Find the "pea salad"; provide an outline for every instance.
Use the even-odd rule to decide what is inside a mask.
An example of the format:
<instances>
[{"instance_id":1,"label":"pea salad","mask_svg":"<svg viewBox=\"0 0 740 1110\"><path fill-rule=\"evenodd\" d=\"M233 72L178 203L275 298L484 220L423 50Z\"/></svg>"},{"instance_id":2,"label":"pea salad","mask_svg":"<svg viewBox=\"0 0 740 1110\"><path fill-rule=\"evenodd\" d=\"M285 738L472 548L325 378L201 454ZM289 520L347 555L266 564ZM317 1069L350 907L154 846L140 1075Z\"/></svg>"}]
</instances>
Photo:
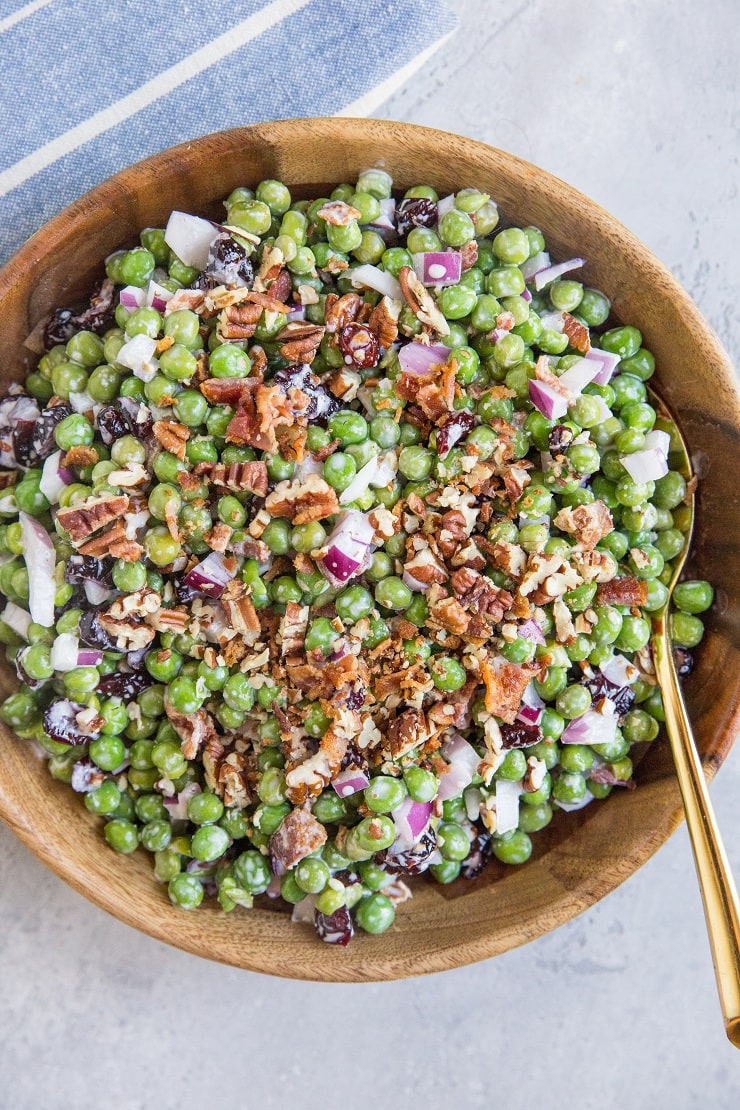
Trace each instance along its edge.
<instances>
[{"instance_id":1,"label":"pea salad","mask_svg":"<svg viewBox=\"0 0 740 1110\"><path fill-rule=\"evenodd\" d=\"M672 563L686 545L691 509L672 447L676 428L649 402L646 385L656 365L636 326L613 323L608 297L578 280L585 259L552 262L541 230L503 224L494 199L472 186L443 197L426 184L394 194L388 173L371 168L325 197L297 201L279 180L232 191L221 223L182 211L105 260L105 277L81 310L59 308L44 325L39 365L0 404L0 639L22 685L0 707L1 720L44 753L51 774L77 791L115 852L146 851L173 905L189 910L214 897L224 911L281 903L329 944L347 945L355 930L382 934L422 873L443 884L476 879L490 860L522 865L553 818L634 786L633 757L658 735L663 710L650 653L651 614L665 604ZM687 674L713 595L708 582L687 580L675 589L671 631L680 671Z\"/></svg>"}]
</instances>

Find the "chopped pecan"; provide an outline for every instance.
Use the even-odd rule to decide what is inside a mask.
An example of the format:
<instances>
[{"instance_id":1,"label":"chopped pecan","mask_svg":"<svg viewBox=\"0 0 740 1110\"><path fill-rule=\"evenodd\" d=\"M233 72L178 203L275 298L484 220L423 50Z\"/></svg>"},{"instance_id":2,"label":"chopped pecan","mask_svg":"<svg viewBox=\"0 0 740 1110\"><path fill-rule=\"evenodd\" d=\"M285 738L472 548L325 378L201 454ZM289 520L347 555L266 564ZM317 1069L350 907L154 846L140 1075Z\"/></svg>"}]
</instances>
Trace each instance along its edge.
<instances>
[{"instance_id":1,"label":"chopped pecan","mask_svg":"<svg viewBox=\"0 0 740 1110\"><path fill-rule=\"evenodd\" d=\"M404 265L400 270L398 278L405 301L411 310L421 323L425 324L440 336L446 336L450 334L450 328L445 318L437 306L431 295L418 278L412 268Z\"/></svg>"},{"instance_id":2,"label":"chopped pecan","mask_svg":"<svg viewBox=\"0 0 740 1110\"><path fill-rule=\"evenodd\" d=\"M525 572L527 561L527 553L518 545L505 541L498 541L493 545L492 556L495 566L502 570L510 577L516 580L521 579Z\"/></svg>"},{"instance_id":3,"label":"chopped pecan","mask_svg":"<svg viewBox=\"0 0 740 1110\"><path fill-rule=\"evenodd\" d=\"M357 319L362 305L362 298L356 292L348 292L340 296L333 293L327 294L325 305L325 327L328 334L340 333L347 325Z\"/></svg>"},{"instance_id":4,"label":"chopped pecan","mask_svg":"<svg viewBox=\"0 0 740 1110\"><path fill-rule=\"evenodd\" d=\"M380 507L371 511L368 515L368 520L375 530L375 542L381 544L399 531L401 524L399 517L386 508Z\"/></svg>"},{"instance_id":5,"label":"chopped pecan","mask_svg":"<svg viewBox=\"0 0 740 1110\"><path fill-rule=\"evenodd\" d=\"M109 497L92 498L67 508L57 509L57 518L75 545L124 514L129 506L129 498L125 496L113 496Z\"/></svg>"},{"instance_id":6,"label":"chopped pecan","mask_svg":"<svg viewBox=\"0 0 740 1110\"><path fill-rule=\"evenodd\" d=\"M146 616L144 621L158 632L172 632L176 634L180 634L185 632L190 619L190 614L187 609L180 607L173 607L169 608L162 608L152 614Z\"/></svg>"},{"instance_id":7,"label":"chopped pecan","mask_svg":"<svg viewBox=\"0 0 740 1110\"><path fill-rule=\"evenodd\" d=\"M557 597L553 603L553 615L556 635L556 639L561 643L572 643L576 638L576 633L570 610L561 597Z\"/></svg>"},{"instance_id":8,"label":"chopped pecan","mask_svg":"<svg viewBox=\"0 0 740 1110\"><path fill-rule=\"evenodd\" d=\"M590 349L590 336L588 327L579 321L568 312L564 312L563 317L563 331L567 336L571 346L582 354L586 354Z\"/></svg>"},{"instance_id":9,"label":"chopped pecan","mask_svg":"<svg viewBox=\"0 0 740 1110\"><path fill-rule=\"evenodd\" d=\"M232 463L228 467L224 464L203 462L196 465L194 475L198 478L202 477L211 484L224 487L238 491L250 491L262 497L266 496L268 485L267 464L262 461L250 461L241 463Z\"/></svg>"},{"instance_id":10,"label":"chopped pecan","mask_svg":"<svg viewBox=\"0 0 740 1110\"><path fill-rule=\"evenodd\" d=\"M186 714L175 710L166 695L165 700L165 711L168 719L181 741L181 751L185 759L192 760L196 758L209 739L215 736L215 730L212 718L205 710L200 709L195 713Z\"/></svg>"},{"instance_id":11,"label":"chopped pecan","mask_svg":"<svg viewBox=\"0 0 740 1110\"><path fill-rule=\"evenodd\" d=\"M215 551L222 553L226 551L233 531L231 527L224 523L217 523L209 532L204 535L205 542Z\"/></svg>"},{"instance_id":12,"label":"chopped pecan","mask_svg":"<svg viewBox=\"0 0 740 1110\"><path fill-rule=\"evenodd\" d=\"M614 578L617 571L617 564L612 554L606 551L596 549L582 552L574 551L571 557L574 565L585 582L595 581L599 583L604 583Z\"/></svg>"},{"instance_id":13,"label":"chopped pecan","mask_svg":"<svg viewBox=\"0 0 740 1110\"><path fill-rule=\"evenodd\" d=\"M297 655L303 648L309 613L309 607L300 605L295 602L287 602L285 614L281 617L279 635L281 643L281 653L284 657Z\"/></svg>"},{"instance_id":14,"label":"chopped pecan","mask_svg":"<svg viewBox=\"0 0 740 1110\"><path fill-rule=\"evenodd\" d=\"M247 295L246 300L250 303L257 304L266 312L276 314L287 314L289 311L289 306L284 302L282 298L277 298L272 295L272 285L269 294L256 291L250 291Z\"/></svg>"},{"instance_id":15,"label":"chopped pecan","mask_svg":"<svg viewBox=\"0 0 740 1110\"><path fill-rule=\"evenodd\" d=\"M155 629L131 616L116 619L108 613L100 613L98 617L99 626L114 640L118 651L133 651L145 648L155 639Z\"/></svg>"},{"instance_id":16,"label":"chopped pecan","mask_svg":"<svg viewBox=\"0 0 740 1110\"><path fill-rule=\"evenodd\" d=\"M595 598L595 604L601 606L609 605L644 606L647 600L648 593L647 582L631 576L620 576L599 584Z\"/></svg>"},{"instance_id":17,"label":"chopped pecan","mask_svg":"<svg viewBox=\"0 0 740 1110\"><path fill-rule=\"evenodd\" d=\"M333 439L323 447L311 452L315 460L319 462L323 462L338 449L341 443L340 439Z\"/></svg>"},{"instance_id":18,"label":"chopped pecan","mask_svg":"<svg viewBox=\"0 0 740 1110\"><path fill-rule=\"evenodd\" d=\"M178 289L166 304L164 312L165 318L173 312L185 309L195 312L202 307L205 297L205 292L201 290L191 289Z\"/></svg>"},{"instance_id":19,"label":"chopped pecan","mask_svg":"<svg viewBox=\"0 0 740 1110\"><path fill-rule=\"evenodd\" d=\"M143 556L143 547L136 541L127 536L124 521L119 519L107 528L92 537L83 544L78 544L77 549L81 554L94 556L100 558L106 555L126 561L137 562Z\"/></svg>"},{"instance_id":20,"label":"chopped pecan","mask_svg":"<svg viewBox=\"0 0 740 1110\"><path fill-rule=\"evenodd\" d=\"M331 200L324 204L318 211L317 216L332 226L347 226L353 222L360 219L362 215L360 211L343 201L339 200Z\"/></svg>"},{"instance_id":21,"label":"chopped pecan","mask_svg":"<svg viewBox=\"0 0 740 1110\"><path fill-rule=\"evenodd\" d=\"M254 290L265 292L270 287L270 283L275 281L279 276L283 268L285 260L282 251L276 247L264 246L261 264L254 281Z\"/></svg>"},{"instance_id":22,"label":"chopped pecan","mask_svg":"<svg viewBox=\"0 0 740 1110\"><path fill-rule=\"evenodd\" d=\"M297 289L299 303L303 306L319 303L319 294L311 285L305 284L300 284Z\"/></svg>"},{"instance_id":23,"label":"chopped pecan","mask_svg":"<svg viewBox=\"0 0 740 1110\"><path fill-rule=\"evenodd\" d=\"M407 709L399 716L390 722L383 747L392 759L396 759L417 747L428 739L429 731L425 714L419 709Z\"/></svg>"},{"instance_id":24,"label":"chopped pecan","mask_svg":"<svg viewBox=\"0 0 740 1110\"><path fill-rule=\"evenodd\" d=\"M440 552L447 559L451 558L468 539L468 529L464 514L458 510L450 510L443 515L440 524L440 530L437 541Z\"/></svg>"},{"instance_id":25,"label":"chopped pecan","mask_svg":"<svg viewBox=\"0 0 740 1110\"><path fill-rule=\"evenodd\" d=\"M486 576L473 569L462 568L454 572L451 581L454 590L466 608L480 615L486 615L495 623L501 622L504 613L511 608L513 597L507 590L498 587Z\"/></svg>"},{"instance_id":26,"label":"chopped pecan","mask_svg":"<svg viewBox=\"0 0 740 1110\"><path fill-rule=\"evenodd\" d=\"M259 638L261 630L259 618L247 593L247 585L239 579L235 578L228 582L221 597L221 602L227 614L231 628L235 630L249 646L253 646Z\"/></svg>"},{"instance_id":27,"label":"chopped pecan","mask_svg":"<svg viewBox=\"0 0 740 1110\"><path fill-rule=\"evenodd\" d=\"M300 860L320 849L327 839L326 828L306 809L294 809L284 819L270 838L270 849L274 874L281 875L295 866Z\"/></svg>"},{"instance_id":28,"label":"chopped pecan","mask_svg":"<svg viewBox=\"0 0 740 1110\"><path fill-rule=\"evenodd\" d=\"M587 550L592 550L601 539L612 531L614 527L613 521L610 511L603 501L597 499L590 503L573 508L566 507L560 510L554 519L553 524L560 530L571 534L575 534L577 543Z\"/></svg>"},{"instance_id":29,"label":"chopped pecan","mask_svg":"<svg viewBox=\"0 0 740 1110\"><path fill-rule=\"evenodd\" d=\"M529 475L526 470L521 467L511 466L505 470L503 477L507 497L512 505L518 501L530 479Z\"/></svg>"},{"instance_id":30,"label":"chopped pecan","mask_svg":"<svg viewBox=\"0 0 740 1110\"><path fill-rule=\"evenodd\" d=\"M464 635L470 622L470 616L456 598L444 598L430 606L427 623L430 628L445 629L456 635Z\"/></svg>"},{"instance_id":31,"label":"chopped pecan","mask_svg":"<svg viewBox=\"0 0 740 1110\"><path fill-rule=\"evenodd\" d=\"M337 727L335 722L327 730L321 740L318 751L286 771L286 793L290 801L295 805L301 804L309 798L317 797L339 771L348 746L348 739Z\"/></svg>"},{"instance_id":32,"label":"chopped pecan","mask_svg":"<svg viewBox=\"0 0 740 1110\"><path fill-rule=\"evenodd\" d=\"M282 356L290 362L305 363L311 363L317 352L324 334L324 326L294 321L286 324L277 337L277 342Z\"/></svg>"},{"instance_id":33,"label":"chopped pecan","mask_svg":"<svg viewBox=\"0 0 740 1110\"><path fill-rule=\"evenodd\" d=\"M186 443L190 435L190 429L184 424L172 421L158 420L153 423L153 433L164 449L173 454L180 460L185 460Z\"/></svg>"},{"instance_id":34,"label":"chopped pecan","mask_svg":"<svg viewBox=\"0 0 740 1110\"><path fill-rule=\"evenodd\" d=\"M219 764L216 776L216 791L222 798L226 807L244 808L249 804L253 797L250 781L250 776L252 772L252 762L246 754L236 751L231 751Z\"/></svg>"},{"instance_id":35,"label":"chopped pecan","mask_svg":"<svg viewBox=\"0 0 740 1110\"><path fill-rule=\"evenodd\" d=\"M265 510L275 517L285 517L297 524L312 522L339 512L339 504L336 493L324 479L315 474L310 474L306 478L280 482L265 500Z\"/></svg>"},{"instance_id":36,"label":"chopped pecan","mask_svg":"<svg viewBox=\"0 0 740 1110\"><path fill-rule=\"evenodd\" d=\"M380 347L387 350L395 341L398 336L398 320L401 307L399 303L383 296L372 312L368 320L367 326L376 336Z\"/></svg>"},{"instance_id":37,"label":"chopped pecan","mask_svg":"<svg viewBox=\"0 0 740 1110\"><path fill-rule=\"evenodd\" d=\"M220 311L217 328L217 334L222 341L234 340L238 341L251 338L254 334L263 310L259 304L246 302L239 304L232 304Z\"/></svg>"},{"instance_id":38,"label":"chopped pecan","mask_svg":"<svg viewBox=\"0 0 740 1110\"><path fill-rule=\"evenodd\" d=\"M472 268L475 264L478 258L478 244L475 239L471 239L463 245L459 252L461 256L461 270L464 272Z\"/></svg>"},{"instance_id":39,"label":"chopped pecan","mask_svg":"<svg viewBox=\"0 0 740 1110\"><path fill-rule=\"evenodd\" d=\"M77 445L67 450L61 461L62 466L67 467L73 466L86 467L94 465L98 460L98 451L93 447L89 446Z\"/></svg>"},{"instance_id":40,"label":"chopped pecan","mask_svg":"<svg viewBox=\"0 0 740 1110\"><path fill-rule=\"evenodd\" d=\"M415 554L404 566L404 571L424 586L430 586L433 582L441 583L447 580L449 576L447 569L435 556L430 547L424 547Z\"/></svg>"}]
</instances>

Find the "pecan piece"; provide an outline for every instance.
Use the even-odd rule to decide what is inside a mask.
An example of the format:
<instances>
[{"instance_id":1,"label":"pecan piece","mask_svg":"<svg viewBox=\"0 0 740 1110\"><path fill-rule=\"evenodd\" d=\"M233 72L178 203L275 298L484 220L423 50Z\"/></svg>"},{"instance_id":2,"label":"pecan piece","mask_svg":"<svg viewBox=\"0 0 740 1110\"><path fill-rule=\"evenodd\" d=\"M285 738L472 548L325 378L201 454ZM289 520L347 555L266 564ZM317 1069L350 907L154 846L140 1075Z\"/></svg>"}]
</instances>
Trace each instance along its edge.
<instances>
[{"instance_id":1,"label":"pecan piece","mask_svg":"<svg viewBox=\"0 0 740 1110\"><path fill-rule=\"evenodd\" d=\"M353 222L360 219L362 215L360 211L340 199L326 202L318 211L317 216L332 226L347 226Z\"/></svg>"},{"instance_id":2,"label":"pecan piece","mask_svg":"<svg viewBox=\"0 0 740 1110\"><path fill-rule=\"evenodd\" d=\"M209 532L204 535L205 542L215 551L222 553L226 551L233 530L230 526L224 523L217 523Z\"/></svg>"},{"instance_id":3,"label":"pecan piece","mask_svg":"<svg viewBox=\"0 0 740 1110\"><path fill-rule=\"evenodd\" d=\"M592 550L601 539L612 531L614 527L613 521L610 511L603 501L597 499L590 503L579 506L574 509L566 507L560 510L553 521L555 527L570 534L575 534L577 542L588 551Z\"/></svg>"},{"instance_id":4,"label":"pecan piece","mask_svg":"<svg viewBox=\"0 0 740 1110\"><path fill-rule=\"evenodd\" d=\"M239 634L247 645L253 646L259 638L261 627L258 615L247 593L247 585L236 577L228 582L221 597L221 602L227 614L231 628Z\"/></svg>"},{"instance_id":5,"label":"pecan piece","mask_svg":"<svg viewBox=\"0 0 740 1110\"><path fill-rule=\"evenodd\" d=\"M190 429L184 424L172 421L158 420L153 423L153 433L164 449L173 454L180 460L185 460L186 443L190 435Z\"/></svg>"},{"instance_id":6,"label":"pecan piece","mask_svg":"<svg viewBox=\"0 0 740 1110\"><path fill-rule=\"evenodd\" d=\"M422 324L425 324L442 337L450 334L449 325L430 294L420 281L411 267L405 266L400 269L398 278L406 303Z\"/></svg>"},{"instance_id":7,"label":"pecan piece","mask_svg":"<svg viewBox=\"0 0 740 1110\"><path fill-rule=\"evenodd\" d=\"M398 320L401 306L397 302L390 300L387 296L383 296L381 300L372 311L367 323L368 327L375 335L381 348L387 350L398 337Z\"/></svg>"},{"instance_id":8,"label":"pecan piece","mask_svg":"<svg viewBox=\"0 0 740 1110\"><path fill-rule=\"evenodd\" d=\"M317 352L324 334L324 326L315 325L294 321L286 324L279 334L277 340L282 356L290 362L305 363L311 363Z\"/></svg>"},{"instance_id":9,"label":"pecan piece","mask_svg":"<svg viewBox=\"0 0 740 1110\"><path fill-rule=\"evenodd\" d=\"M464 635L470 622L470 616L455 597L441 599L431 606L427 623L431 628L444 629L456 635Z\"/></svg>"},{"instance_id":10,"label":"pecan piece","mask_svg":"<svg viewBox=\"0 0 740 1110\"><path fill-rule=\"evenodd\" d=\"M485 699L485 707L488 712L508 723L513 723L521 704L523 693L531 678L539 672L539 666L518 665L497 660L495 665L487 660L482 660L480 666L480 672L486 688Z\"/></svg>"},{"instance_id":11,"label":"pecan piece","mask_svg":"<svg viewBox=\"0 0 740 1110\"><path fill-rule=\"evenodd\" d=\"M292 520L295 524L308 523L339 512L339 504L336 493L324 479L315 474L310 474L304 480L281 481L265 500L265 510L274 517L285 517Z\"/></svg>"},{"instance_id":12,"label":"pecan piece","mask_svg":"<svg viewBox=\"0 0 740 1110\"><path fill-rule=\"evenodd\" d=\"M568 312L564 312L563 317L563 331L567 336L571 346L582 354L586 354L590 349L590 336L588 327L580 322Z\"/></svg>"},{"instance_id":13,"label":"pecan piece","mask_svg":"<svg viewBox=\"0 0 740 1110\"><path fill-rule=\"evenodd\" d=\"M327 295L325 305L325 326L327 333L332 334L340 332L350 323L356 320L362 306L362 300L358 293L348 292L340 297L333 293Z\"/></svg>"},{"instance_id":14,"label":"pecan piece","mask_svg":"<svg viewBox=\"0 0 740 1110\"><path fill-rule=\"evenodd\" d=\"M126 561L136 562L143 556L143 548L138 542L129 539L126 534L124 522L120 519L76 548L82 554L101 558L106 555Z\"/></svg>"},{"instance_id":15,"label":"pecan piece","mask_svg":"<svg viewBox=\"0 0 740 1110\"><path fill-rule=\"evenodd\" d=\"M326 828L306 809L294 809L284 819L270 838L270 849L274 874L282 875L302 859L320 849L327 839Z\"/></svg>"},{"instance_id":16,"label":"pecan piece","mask_svg":"<svg viewBox=\"0 0 740 1110\"><path fill-rule=\"evenodd\" d=\"M217 330L219 338L224 341L250 339L254 334L262 313L262 307L258 304L246 302L237 305L233 304L223 309L219 315Z\"/></svg>"},{"instance_id":17,"label":"pecan piece","mask_svg":"<svg viewBox=\"0 0 740 1110\"><path fill-rule=\"evenodd\" d=\"M94 465L98 460L98 452L94 447L88 446L78 445L68 449L62 458L62 466L67 467L74 466L85 467Z\"/></svg>"},{"instance_id":18,"label":"pecan piece","mask_svg":"<svg viewBox=\"0 0 740 1110\"><path fill-rule=\"evenodd\" d=\"M67 508L58 508L56 516L69 535L70 539L75 545L124 514L129 506L129 498L125 496L115 496L106 498L93 498Z\"/></svg>"},{"instance_id":19,"label":"pecan piece","mask_svg":"<svg viewBox=\"0 0 740 1110\"><path fill-rule=\"evenodd\" d=\"M412 750L429 738L429 732L426 718L423 711L411 708L405 711L389 724L384 745L384 749L388 751L390 758L395 759Z\"/></svg>"},{"instance_id":20,"label":"pecan piece","mask_svg":"<svg viewBox=\"0 0 740 1110\"><path fill-rule=\"evenodd\" d=\"M283 268L272 281L269 286L269 295L272 300L282 302L286 302L292 290L292 283L290 273Z\"/></svg>"},{"instance_id":21,"label":"pecan piece","mask_svg":"<svg viewBox=\"0 0 740 1110\"><path fill-rule=\"evenodd\" d=\"M166 696L165 699L165 711L168 719L181 741L181 750L185 759L192 760L196 758L201 750L211 738L215 736L215 730L212 718L205 710L200 709L194 714L181 713L173 708Z\"/></svg>"}]
</instances>

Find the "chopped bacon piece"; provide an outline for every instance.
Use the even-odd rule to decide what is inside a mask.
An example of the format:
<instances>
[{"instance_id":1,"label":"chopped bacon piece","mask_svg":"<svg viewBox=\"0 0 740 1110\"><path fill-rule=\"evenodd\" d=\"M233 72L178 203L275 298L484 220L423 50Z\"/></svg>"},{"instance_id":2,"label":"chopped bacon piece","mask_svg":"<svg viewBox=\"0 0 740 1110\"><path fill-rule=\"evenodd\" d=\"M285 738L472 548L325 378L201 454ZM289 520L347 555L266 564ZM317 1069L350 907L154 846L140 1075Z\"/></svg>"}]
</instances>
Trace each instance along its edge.
<instances>
[{"instance_id":1,"label":"chopped bacon piece","mask_svg":"<svg viewBox=\"0 0 740 1110\"><path fill-rule=\"evenodd\" d=\"M644 606L647 600L648 592L647 581L630 576L620 576L599 584L595 599L595 604L601 606L607 605Z\"/></svg>"},{"instance_id":2,"label":"chopped bacon piece","mask_svg":"<svg viewBox=\"0 0 740 1110\"><path fill-rule=\"evenodd\" d=\"M497 660L495 664L485 659L480 666L481 675L486 688L485 699L485 707L487 711L507 723L513 723L521 704L523 693L531 678L538 672L539 668L526 665L522 666Z\"/></svg>"},{"instance_id":3,"label":"chopped bacon piece","mask_svg":"<svg viewBox=\"0 0 740 1110\"><path fill-rule=\"evenodd\" d=\"M574 317L569 312L564 312L563 317L563 331L567 336L571 346L582 354L586 354L590 349L590 336L588 327L583 324Z\"/></svg>"}]
</instances>

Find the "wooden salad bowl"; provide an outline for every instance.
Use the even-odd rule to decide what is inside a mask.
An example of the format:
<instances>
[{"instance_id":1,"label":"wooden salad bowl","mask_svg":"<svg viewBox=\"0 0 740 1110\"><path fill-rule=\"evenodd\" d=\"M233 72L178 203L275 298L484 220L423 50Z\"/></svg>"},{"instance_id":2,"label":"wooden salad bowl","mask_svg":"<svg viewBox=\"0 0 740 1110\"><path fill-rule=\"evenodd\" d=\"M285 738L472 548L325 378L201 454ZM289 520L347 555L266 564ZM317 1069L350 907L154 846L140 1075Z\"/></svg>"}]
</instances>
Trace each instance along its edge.
<instances>
[{"instance_id":1,"label":"wooden salad bowl","mask_svg":"<svg viewBox=\"0 0 740 1110\"><path fill-rule=\"evenodd\" d=\"M740 577L736 571L740 537L740 486L734 464L740 435L740 410L734 372L712 330L681 286L647 248L605 211L571 187L525 161L470 139L413 125L375 120L323 118L266 123L210 135L162 152L119 173L78 200L34 235L0 273L0 366L5 384L21 380L32 357L22 342L54 308L81 301L102 273L102 259L116 248L134 245L143 226L163 226L171 209L221 217L221 200L235 187L274 177L287 182L297 196L316 197L374 164L389 170L398 189L426 181L444 194L469 184L490 193L509 222L542 227L554 259L585 256L584 281L610 295L615 318L638 325L657 360L656 388L677 416L701 475L691 575L709 579L718 591L694 671L685 682L686 699L707 776L711 778L731 748L740 715ZM550 827L534 837L534 857L521 868L492 864L479 879L446 887L416 879L413 900L400 906L394 926L381 937L358 934L346 950L321 943L309 926L292 924L289 915L261 908L224 914L213 904L189 913L171 906L144 850L125 857L106 848L99 819L91 816L70 788L51 779L31 746L3 728L0 744L0 817L43 862L88 898L123 921L159 939L195 954L255 971L312 980L337 981L383 980L439 971L494 956L552 930L582 912L625 880L664 843L683 817L669 746L663 737L650 745L636 771L638 789L621 791L574 814L557 814ZM5 666L0 682L4 695L15 687L15 678Z\"/></svg>"}]
</instances>

